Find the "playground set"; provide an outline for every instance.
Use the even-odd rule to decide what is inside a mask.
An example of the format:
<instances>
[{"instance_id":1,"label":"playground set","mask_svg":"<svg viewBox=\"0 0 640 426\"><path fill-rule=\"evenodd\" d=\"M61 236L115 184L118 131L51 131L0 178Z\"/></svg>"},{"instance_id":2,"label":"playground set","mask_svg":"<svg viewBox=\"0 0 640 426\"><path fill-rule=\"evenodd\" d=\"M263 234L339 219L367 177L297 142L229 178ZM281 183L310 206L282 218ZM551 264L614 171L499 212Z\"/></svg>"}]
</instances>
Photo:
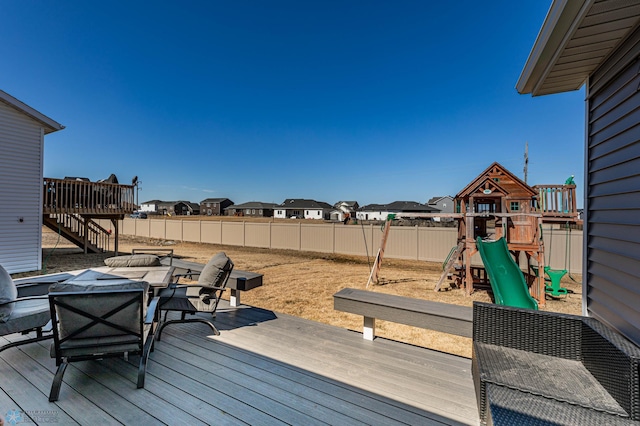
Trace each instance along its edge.
<instances>
[{"instance_id":1,"label":"playground set","mask_svg":"<svg viewBox=\"0 0 640 426\"><path fill-rule=\"evenodd\" d=\"M451 285L464 286L466 296L470 295L477 286L491 286L496 303L535 309L545 305L545 293L555 297L566 295L567 289L560 287L560 280L568 271L552 269L545 265L544 243L542 236L542 223L551 223L568 225L579 223L576 201L576 186L571 176L563 185L540 185L530 186L495 161L456 195L454 200L456 213L447 214L458 222L457 246L453 247L443 266L443 274L433 290L439 291L447 278L452 280ZM391 222L386 220L381 245L368 282L376 282ZM484 267L472 265L471 257L478 252L483 260ZM523 273L520 266L521 253L525 255L527 267ZM416 214L398 214L397 218L416 217ZM439 216L443 214L423 214L419 217Z\"/></svg>"}]
</instances>

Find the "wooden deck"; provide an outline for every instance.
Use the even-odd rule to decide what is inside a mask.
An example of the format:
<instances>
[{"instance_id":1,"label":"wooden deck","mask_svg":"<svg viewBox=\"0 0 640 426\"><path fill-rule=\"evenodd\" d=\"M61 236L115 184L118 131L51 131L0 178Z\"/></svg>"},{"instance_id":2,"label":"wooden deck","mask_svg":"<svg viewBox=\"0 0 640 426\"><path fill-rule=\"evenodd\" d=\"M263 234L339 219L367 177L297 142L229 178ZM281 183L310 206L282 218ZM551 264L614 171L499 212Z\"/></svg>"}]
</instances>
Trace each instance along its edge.
<instances>
[{"instance_id":1,"label":"wooden deck","mask_svg":"<svg viewBox=\"0 0 640 426\"><path fill-rule=\"evenodd\" d=\"M217 424L288 424L299 425L332 424L345 425L368 424L382 425L393 424L479 424L471 373L471 360L379 338L372 342L364 340L360 333L247 306L236 308L225 306L219 309L215 323L222 333L217 337L208 336L209 328L201 324L178 324L167 327L150 358L144 390L135 388L137 367L121 359L111 359L73 363L67 368L58 403L48 403L48 395L56 364L49 356L49 341L13 348L0 353L0 416L11 412L39 424L164 424ZM13 335L4 340L22 339L21 335Z\"/></svg>"}]
</instances>

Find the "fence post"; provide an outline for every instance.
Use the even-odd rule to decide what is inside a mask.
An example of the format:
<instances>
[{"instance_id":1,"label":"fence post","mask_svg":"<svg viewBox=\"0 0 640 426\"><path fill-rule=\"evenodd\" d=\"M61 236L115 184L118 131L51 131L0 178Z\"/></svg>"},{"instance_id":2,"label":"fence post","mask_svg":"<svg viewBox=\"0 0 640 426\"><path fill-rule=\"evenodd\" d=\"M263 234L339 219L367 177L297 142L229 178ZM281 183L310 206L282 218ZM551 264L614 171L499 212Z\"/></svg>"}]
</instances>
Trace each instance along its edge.
<instances>
[{"instance_id":1,"label":"fence post","mask_svg":"<svg viewBox=\"0 0 640 426\"><path fill-rule=\"evenodd\" d=\"M416 260L419 260L419 249L420 245L419 238L419 229L418 225L415 225L416 235Z\"/></svg>"},{"instance_id":2,"label":"fence post","mask_svg":"<svg viewBox=\"0 0 640 426\"><path fill-rule=\"evenodd\" d=\"M332 253L335 254L336 238L336 225L334 221L332 224L332 235L333 233L332 240Z\"/></svg>"},{"instance_id":3,"label":"fence post","mask_svg":"<svg viewBox=\"0 0 640 426\"><path fill-rule=\"evenodd\" d=\"M371 249L372 256L374 256L375 258L377 251L375 246L374 248L374 228L372 223L371 222L369 226L370 230L370 235L371 243L372 251Z\"/></svg>"}]
</instances>

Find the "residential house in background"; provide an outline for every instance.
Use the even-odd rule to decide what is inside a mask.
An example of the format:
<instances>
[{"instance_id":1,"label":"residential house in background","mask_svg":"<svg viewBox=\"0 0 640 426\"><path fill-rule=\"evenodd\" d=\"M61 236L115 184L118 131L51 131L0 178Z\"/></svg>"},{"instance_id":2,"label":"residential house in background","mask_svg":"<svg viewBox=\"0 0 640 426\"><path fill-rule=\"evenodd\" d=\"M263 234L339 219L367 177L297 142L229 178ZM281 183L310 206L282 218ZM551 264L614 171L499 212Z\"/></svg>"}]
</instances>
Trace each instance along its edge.
<instances>
[{"instance_id":1,"label":"residential house in background","mask_svg":"<svg viewBox=\"0 0 640 426\"><path fill-rule=\"evenodd\" d=\"M275 207L274 218L296 218L328 220L332 209L333 209L331 205L325 202L317 201L309 199L287 199L283 202Z\"/></svg>"},{"instance_id":2,"label":"residential house in background","mask_svg":"<svg viewBox=\"0 0 640 426\"><path fill-rule=\"evenodd\" d=\"M162 215L168 215L170 216L175 214L174 210L175 208L176 201L158 201L157 206L157 214Z\"/></svg>"},{"instance_id":3,"label":"residential house in background","mask_svg":"<svg viewBox=\"0 0 640 426\"><path fill-rule=\"evenodd\" d=\"M179 201L174 204L173 210L175 215L200 215L200 206L198 203L194 203L187 201Z\"/></svg>"},{"instance_id":4,"label":"residential house in background","mask_svg":"<svg viewBox=\"0 0 640 426\"><path fill-rule=\"evenodd\" d=\"M262 217L273 217L275 208L278 204L274 203L266 203L253 201L246 203L228 206L224 209L225 215L232 216Z\"/></svg>"},{"instance_id":5,"label":"residential house in background","mask_svg":"<svg viewBox=\"0 0 640 426\"><path fill-rule=\"evenodd\" d=\"M413 201L396 201L388 204L371 204L361 207L356 213L356 218L360 220L375 220L382 221L386 220L389 214L410 213L437 213L439 210L421 203Z\"/></svg>"},{"instance_id":6,"label":"residential house in background","mask_svg":"<svg viewBox=\"0 0 640 426\"><path fill-rule=\"evenodd\" d=\"M454 198L448 195L444 196L433 197L428 200L426 204L430 207L438 210L443 213L454 213Z\"/></svg>"},{"instance_id":7,"label":"residential house in background","mask_svg":"<svg viewBox=\"0 0 640 426\"><path fill-rule=\"evenodd\" d=\"M442 213L454 213L454 198L448 195L446 196L441 196L433 197L428 200L426 204L430 207L438 210ZM433 220L437 222L440 221L454 221L454 218L446 218L434 217Z\"/></svg>"},{"instance_id":8,"label":"residential house in background","mask_svg":"<svg viewBox=\"0 0 640 426\"><path fill-rule=\"evenodd\" d=\"M154 200L157 210L156 209L157 214L162 215L166 215L170 216L177 215L200 215L200 206L198 203L194 203L187 201L182 200L176 201L164 201ZM144 209L139 211L145 211Z\"/></svg>"},{"instance_id":9,"label":"residential house in background","mask_svg":"<svg viewBox=\"0 0 640 426\"><path fill-rule=\"evenodd\" d=\"M218 216L223 215L226 208L233 205L233 201L227 198L208 198L200 201L200 211L202 215L211 216Z\"/></svg>"},{"instance_id":10,"label":"residential house in background","mask_svg":"<svg viewBox=\"0 0 640 426\"><path fill-rule=\"evenodd\" d=\"M0 264L10 273L32 271L41 269L42 255L43 191L44 187L43 164L44 140L45 135L64 129L62 125L8 94L0 89L0 205L2 209L0 216Z\"/></svg>"},{"instance_id":11,"label":"residential house in background","mask_svg":"<svg viewBox=\"0 0 640 426\"><path fill-rule=\"evenodd\" d=\"M139 211L148 213L149 214L159 214L160 210L159 205L163 202L159 200L152 200L141 203L138 209Z\"/></svg>"},{"instance_id":12,"label":"residential house in background","mask_svg":"<svg viewBox=\"0 0 640 426\"><path fill-rule=\"evenodd\" d=\"M356 217L355 213L359 207L358 201L340 201L333 205L334 210L331 211L330 216L331 220L343 221L347 218L355 218Z\"/></svg>"}]
</instances>

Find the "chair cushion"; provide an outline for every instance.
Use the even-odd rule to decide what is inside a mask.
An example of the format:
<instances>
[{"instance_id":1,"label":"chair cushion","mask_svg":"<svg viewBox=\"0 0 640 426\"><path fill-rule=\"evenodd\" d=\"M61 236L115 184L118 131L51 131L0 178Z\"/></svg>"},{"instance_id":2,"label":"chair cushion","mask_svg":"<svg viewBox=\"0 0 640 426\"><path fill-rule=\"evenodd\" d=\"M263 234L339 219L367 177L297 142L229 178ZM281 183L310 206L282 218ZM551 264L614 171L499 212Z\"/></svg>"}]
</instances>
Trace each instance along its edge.
<instances>
[{"instance_id":1,"label":"chair cushion","mask_svg":"<svg viewBox=\"0 0 640 426\"><path fill-rule=\"evenodd\" d=\"M131 267L154 266L161 266L158 256L150 254L137 254L133 255L127 255L111 257L104 260L104 262L107 266L114 267Z\"/></svg>"},{"instance_id":2,"label":"chair cushion","mask_svg":"<svg viewBox=\"0 0 640 426\"><path fill-rule=\"evenodd\" d=\"M0 335L6 335L25 331L45 326L50 320L50 313L49 304L45 295L42 299L19 300L13 304L14 308L10 316L6 317L6 321L0 321Z\"/></svg>"},{"instance_id":3,"label":"chair cushion","mask_svg":"<svg viewBox=\"0 0 640 426\"><path fill-rule=\"evenodd\" d=\"M199 276L198 284L202 286L218 286L220 281L228 267L230 260L224 252L220 252L211 258L211 259L205 266Z\"/></svg>"},{"instance_id":4,"label":"chair cushion","mask_svg":"<svg viewBox=\"0 0 640 426\"><path fill-rule=\"evenodd\" d=\"M83 292L88 294L81 294L65 296L65 302L84 312L90 312L97 316L101 316L110 311L125 301L131 298L130 294L110 293L116 290L143 290L143 316L146 315L149 284L143 281L128 280L124 282L115 283L106 281L92 281L84 283L60 283L52 285L49 293L64 292ZM56 311L59 322L59 331L62 339L92 321L88 318L58 306ZM129 330L139 330L140 324L140 306L134 303L109 317L109 321L113 322ZM78 335L79 338L86 337L101 337L125 334L105 325L97 325Z\"/></svg>"},{"instance_id":5,"label":"chair cushion","mask_svg":"<svg viewBox=\"0 0 640 426\"><path fill-rule=\"evenodd\" d=\"M9 302L15 301L17 297L17 289L9 273L0 265L0 303L8 303L5 305L0 306L0 322L7 322L14 308L14 304Z\"/></svg>"}]
</instances>

